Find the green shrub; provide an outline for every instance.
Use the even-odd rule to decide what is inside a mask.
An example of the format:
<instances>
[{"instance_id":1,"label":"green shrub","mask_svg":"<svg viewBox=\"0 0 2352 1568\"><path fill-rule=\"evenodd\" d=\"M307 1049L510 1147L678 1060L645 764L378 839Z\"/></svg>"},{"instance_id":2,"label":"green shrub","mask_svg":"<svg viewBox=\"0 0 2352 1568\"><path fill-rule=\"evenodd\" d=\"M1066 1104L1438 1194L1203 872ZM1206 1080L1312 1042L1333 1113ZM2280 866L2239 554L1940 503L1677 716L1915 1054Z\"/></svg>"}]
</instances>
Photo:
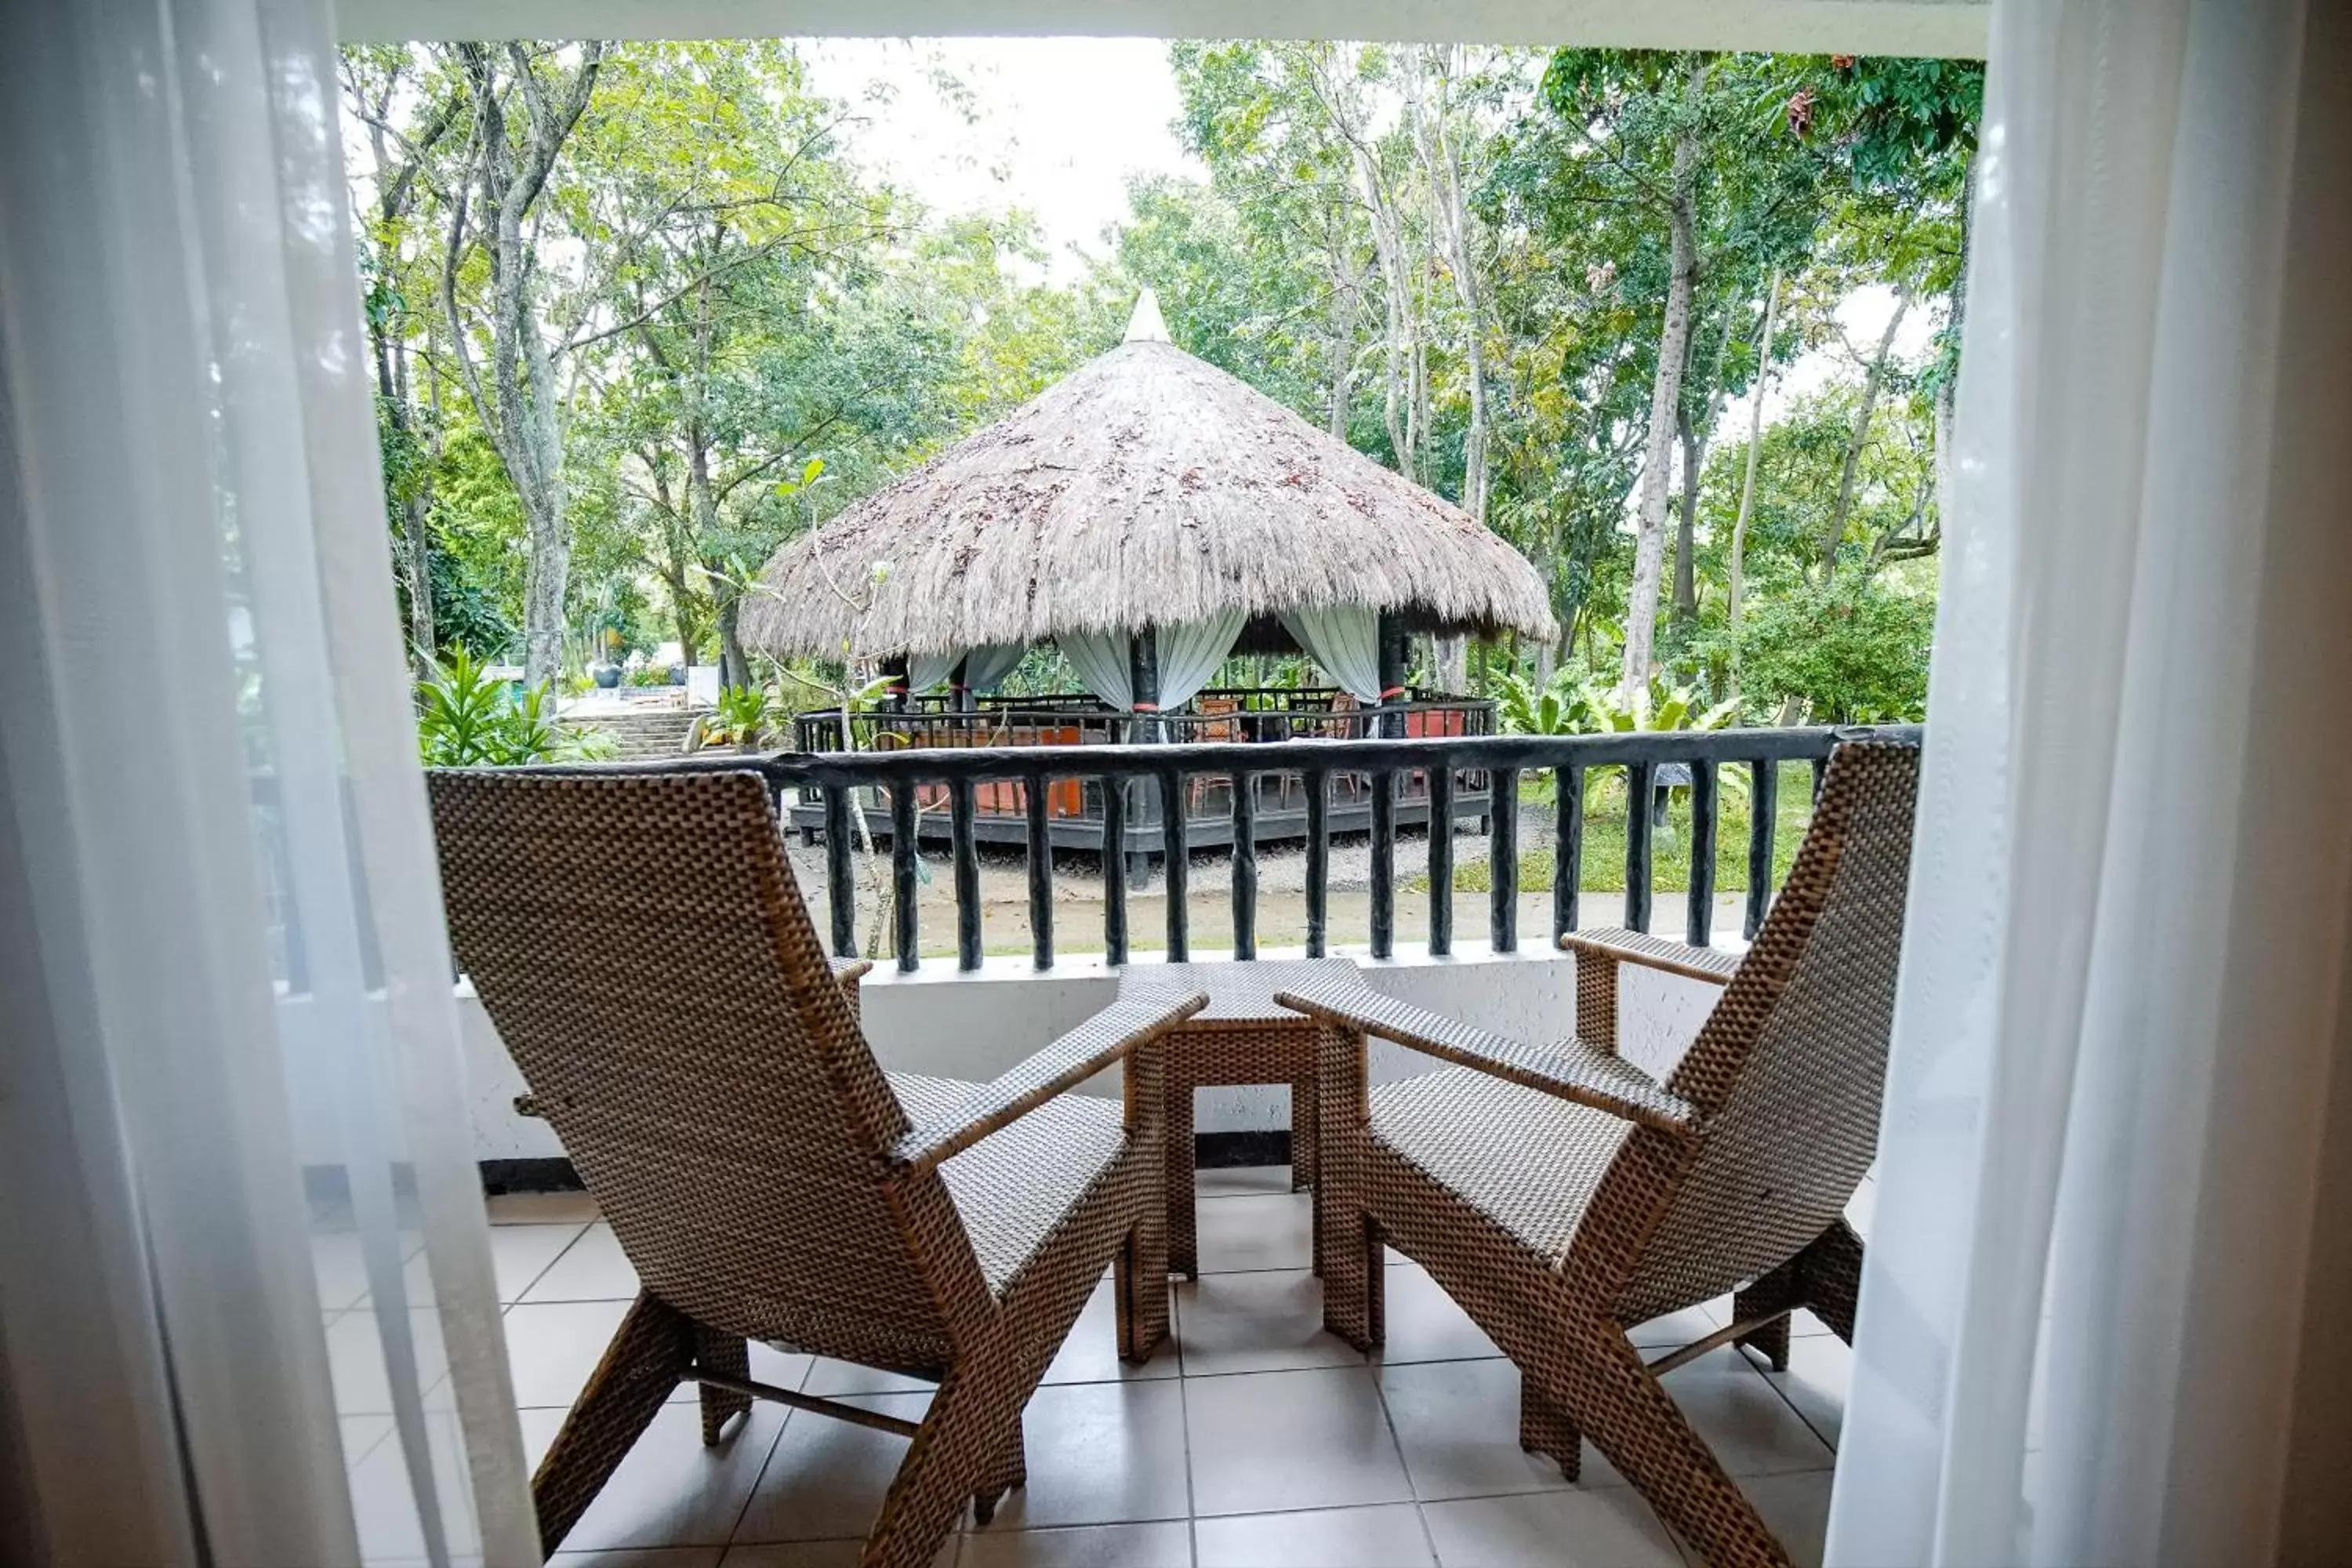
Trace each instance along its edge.
<instances>
[{"instance_id":1,"label":"green shrub","mask_svg":"<svg viewBox=\"0 0 2352 1568\"><path fill-rule=\"evenodd\" d=\"M437 670L437 679L420 687L417 728L421 757L425 765L436 767L507 766L561 760L590 760L612 752L611 737L556 722L545 683L514 692L460 646Z\"/></svg>"}]
</instances>

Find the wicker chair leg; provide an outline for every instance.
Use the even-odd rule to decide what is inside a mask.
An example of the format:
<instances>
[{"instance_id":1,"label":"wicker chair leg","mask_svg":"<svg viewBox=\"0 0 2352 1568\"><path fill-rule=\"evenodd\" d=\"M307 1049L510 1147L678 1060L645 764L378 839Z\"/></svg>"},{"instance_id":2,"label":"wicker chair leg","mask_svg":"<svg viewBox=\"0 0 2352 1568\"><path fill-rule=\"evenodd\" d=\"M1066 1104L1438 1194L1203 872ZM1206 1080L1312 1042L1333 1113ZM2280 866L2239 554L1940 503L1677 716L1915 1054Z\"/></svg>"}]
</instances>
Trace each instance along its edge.
<instances>
[{"instance_id":1,"label":"wicker chair leg","mask_svg":"<svg viewBox=\"0 0 2352 1568\"><path fill-rule=\"evenodd\" d=\"M668 1398L689 1364L696 1326L683 1313L642 1292L616 1331L583 1392L574 1403L532 1479L533 1500L541 1528L543 1553L555 1552Z\"/></svg>"},{"instance_id":2,"label":"wicker chair leg","mask_svg":"<svg viewBox=\"0 0 2352 1568\"><path fill-rule=\"evenodd\" d=\"M698 1322L695 1329L695 1361L699 1368L742 1380L750 1379L748 1342L741 1337L724 1334ZM722 1430L732 1416L751 1411L751 1396L703 1384L699 1391L703 1441L706 1447L719 1444Z\"/></svg>"},{"instance_id":3,"label":"wicker chair leg","mask_svg":"<svg viewBox=\"0 0 2352 1568\"><path fill-rule=\"evenodd\" d=\"M1734 1296L1733 1315L1735 1321L1784 1312L1801 1303L1798 1259L1792 1259L1757 1279ZM1790 1327L1788 1316L1782 1316L1740 1338L1735 1343L1752 1348L1767 1357L1775 1371L1787 1371L1789 1363Z\"/></svg>"},{"instance_id":4,"label":"wicker chair leg","mask_svg":"<svg viewBox=\"0 0 2352 1568\"><path fill-rule=\"evenodd\" d=\"M1196 1190L1193 1086L1170 1072L1164 1094L1164 1161L1165 1221L1170 1273L1198 1279Z\"/></svg>"},{"instance_id":5,"label":"wicker chair leg","mask_svg":"<svg viewBox=\"0 0 2352 1568\"><path fill-rule=\"evenodd\" d=\"M1007 1415L1016 1417L1024 1399L1009 1376L999 1375L993 1381L951 1373L940 1387L894 1479L860 1558L860 1568L929 1568L942 1543L953 1531L965 1504L979 1492L1003 1448Z\"/></svg>"},{"instance_id":6,"label":"wicker chair leg","mask_svg":"<svg viewBox=\"0 0 2352 1568\"><path fill-rule=\"evenodd\" d=\"M992 1521L997 1506L1006 1491L1025 1486L1025 1448L1020 1418L1016 1416L1010 1437L992 1460L974 1495L974 1515L978 1524L986 1525Z\"/></svg>"},{"instance_id":7,"label":"wicker chair leg","mask_svg":"<svg viewBox=\"0 0 2352 1568\"><path fill-rule=\"evenodd\" d=\"M1855 1310L1864 1258L1864 1242L1846 1222L1841 1218L1799 1255L1796 1264L1803 1302L1837 1335L1850 1344L1853 1337Z\"/></svg>"},{"instance_id":8,"label":"wicker chair leg","mask_svg":"<svg viewBox=\"0 0 2352 1568\"><path fill-rule=\"evenodd\" d=\"M1573 1482L1580 1479L1581 1434L1568 1416L1545 1398L1532 1381L1522 1378L1518 1442L1524 1450L1543 1455L1556 1461L1566 1479Z\"/></svg>"},{"instance_id":9,"label":"wicker chair leg","mask_svg":"<svg viewBox=\"0 0 2352 1568\"><path fill-rule=\"evenodd\" d=\"M1322 1288L1324 1328L1359 1350L1370 1354L1384 1343L1384 1279L1382 1231L1370 1215L1339 1211L1326 1215L1327 1244ZM1318 1188L1318 1209L1324 1194Z\"/></svg>"},{"instance_id":10,"label":"wicker chair leg","mask_svg":"<svg viewBox=\"0 0 2352 1568\"><path fill-rule=\"evenodd\" d=\"M1591 1359L1573 1375L1578 1375L1573 1395L1559 1401L1581 1424L1601 1451L1673 1529L1696 1548L1711 1568L1791 1568L1789 1557L1742 1492L1723 1470L1712 1450L1689 1426L1674 1400L1643 1363L1643 1357L1613 1326L1596 1326L1585 1338ZM1569 1396L1568 1386L1545 1394Z\"/></svg>"},{"instance_id":11,"label":"wicker chair leg","mask_svg":"<svg viewBox=\"0 0 2352 1568\"><path fill-rule=\"evenodd\" d=\"M1319 1093L1317 1079L1310 1074L1291 1083L1291 1140L1292 1191L1303 1190L1316 1184L1319 1164Z\"/></svg>"},{"instance_id":12,"label":"wicker chair leg","mask_svg":"<svg viewBox=\"0 0 2352 1568\"><path fill-rule=\"evenodd\" d=\"M1140 1217L1115 1256L1113 1266L1120 1358L1138 1365L1150 1359L1170 1331L1168 1238L1164 1219L1156 1213Z\"/></svg>"}]
</instances>

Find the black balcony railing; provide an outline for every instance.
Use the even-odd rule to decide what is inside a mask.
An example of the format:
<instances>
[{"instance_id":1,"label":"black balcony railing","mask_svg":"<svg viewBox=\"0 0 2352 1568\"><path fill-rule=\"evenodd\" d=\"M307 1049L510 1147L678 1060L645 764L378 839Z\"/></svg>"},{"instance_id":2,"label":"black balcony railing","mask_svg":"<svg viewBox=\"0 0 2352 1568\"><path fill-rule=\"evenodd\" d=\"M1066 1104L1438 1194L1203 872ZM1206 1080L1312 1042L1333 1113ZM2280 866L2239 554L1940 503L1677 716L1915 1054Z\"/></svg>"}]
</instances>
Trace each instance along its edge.
<instances>
[{"instance_id":1,"label":"black balcony railing","mask_svg":"<svg viewBox=\"0 0 2352 1568\"><path fill-rule=\"evenodd\" d=\"M1139 790L1183 802L1194 779L1231 779L1231 903L1234 957L1255 957L1259 774L1299 779L1306 845L1306 948L1312 957L1325 953L1334 780L1369 780L1370 933L1373 956L1390 957L1395 940L1397 803L1403 784L1414 781L1429 805L1429 944L1432 953L1450 952L1454 940L1453 833L1464 779L1479 779L1492 821L1488 935L1496 952L1518 947L1518 794L1523 774L1549 772L1557 782L1551 921L1554 938L1578 927L1586 777L1598 768L1626 771L1625 924L1647 931L1653 911L1654 800L1664 770L1690 789L1691 854L1685 937L1704 946L1711 938L1720 773L1730 766L1748 769L1750 818L1744 933L1753 936L1771 898L1779 766L1811 761L1815 788L1839 741L1874 736L1917 742L1917 726L1873 730L1761 729L1561 736L1499 736L1109 746L922 748L884 752L702 754L667 762L597 765L596 771L754 770L763 774L789 823L788 797L815 796L826 853L829 937L837 953L856 952L852 816L878 800L893 871L893 948L900 970L919 965L919 819L944 795L954 877L960 965L971 971L982 962L976 799L982 787L1016 785L1024 821L1034 963L1042 971L1055 962L1050 790L1072 779L1097 786L1106 845L1126 843L1126 816ZM1188 958L1190 811L1157 812L1165 865L1168 960ZM1105 852L1103 936L1109 963L1124 963L1129 952L1127 856Z\"/></svg>"}]
</instances>

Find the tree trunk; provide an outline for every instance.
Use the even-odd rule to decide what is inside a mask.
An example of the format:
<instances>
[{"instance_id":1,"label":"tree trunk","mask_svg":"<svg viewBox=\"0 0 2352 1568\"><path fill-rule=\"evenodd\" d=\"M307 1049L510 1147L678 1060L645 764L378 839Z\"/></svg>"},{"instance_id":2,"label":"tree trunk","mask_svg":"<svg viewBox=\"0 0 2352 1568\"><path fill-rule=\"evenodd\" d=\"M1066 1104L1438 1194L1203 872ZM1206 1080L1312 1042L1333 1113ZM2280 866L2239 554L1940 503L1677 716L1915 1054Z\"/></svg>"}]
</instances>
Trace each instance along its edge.
<instances>
[{"instance_id":1,"label":"tree trunk","mask_svg":"<svg viewBox=\"0 0 2352 1568\"><path fill-rule=\"evenodd\" d=\"M740 631L740 595L731 585L720 591L716 611L721 647L721 681L723 685L748 686L752 683L751 669Z\"/></svg>"},{"instance_id":2,"label":"tree trunk","mask_svg":"<svg viewBox=\"0 0 2352 1568\"><path fill-rule=\"evenodd\" d=\"M551 680L562 671L570 546L558 394L551 356L534 310L535 248L525 231L526 220L543 192L562 144L586 107L601 61L603 45L584 43L581 66L551 91L522 46L509 45L508 53L528 118L520 148L509 141L494 53L488 45L462 44L457 50L476 106L475 149L491 279L491 400L472 364L456 281L464 257L465 213L462 193L455 213L442 273L444 304L469 393L519 498L525 517L527 551L524 595L525 679L534 685Z\"/></svg>"},{"instance_id":3,"label":"tree trunk","mask_svg":"<svg viewBox=\"0 0 2352 1568\"><path fill-rule=\"evenodd\" d=\"M1627 608L1620 695L1629 704L1648 688L1663 562L1673 452L1696 269L1695 195L1698 138L1696 125L1687 121L1675 141L1670 203L1671 273L1656 364L1637 518L1636 549ZM1703 86L1705 62L1692 64L1685 101L1695 113Z\"/></svg>"},{"instance_id":4,"label":"tree trunk","mask_svg":"<svg viewBox=\"0 0 2352 1568\"><path fill-rule=\"evenodd\" d=\"M1458 154L1448 131L1450 49L1432 48L1425 55L1437 87L1434 106L1425 105L1416 85L1409 99L1416 141L1426 173L1433 209L1465 317L1464 337L1469 416L1464 447L1463 510L1484 525L1488 503L1486 370L1480 282L1471 254L1469 218L1464 200Z\"/></svg>"},{"instance_id":5,"label":"tree trunk","mask_svg":"<svg viewBox=\"0 0 2352 1568\"><path fill-rule=\"evenodd\" d=\"M1349 248L1346 210L1336 206L1326 211L1327 243L1330 258L1332 289L1329 328L1331 362L1326 429L1337 439L1347 440L1353 392L1355 340L1362 304L1362 277L1354 268Z\"/></svg>"},{"instance_id":6,"label":"tree trunk","mask_svg":"<svg viewBox=\"0 0 2352 1568\"><path fill-rule=\"evenodd\" d=\"M1753 391L1751 419L1741 497L1732 535L1727 570L1727 615L1730 658L1729 688L1731 696L1738 695L1738 645L1743 611L1745 541L1753 501L1760 447L1764 396L1768 386L1777 316L1780 275L1776 267L1769 287L1757 377Z\"/></svg>"},{"instance_id":7,"label":"tree trunk","mask_svg":"<svg viewBox=\"0 0 2352 1568\"><path fill-rule=\"evenodd\" d=\"M1686 631L1698 618L1695 563L1695 521L1701 465L1704 459L1705 440L1685 408L1677 412L1676 431L1681 455L1683 490L1677 517L1673 595L1673 620L1679 631Z\"/></svg>"},{"instance_id":8,"label":"tree trunk","mask_svg":"<svg viewBox=\"0 0 2352 1568\"><path fill-rule=\"evenodd\" d=\"M1860 458L1865 447L1877 402L1883 391L1896 334L1912 300L1908 284L1898 289L1896 307L1889 319L1865 374L1862 400L1843 458L1838 491L1831 519L1822 537L1820 557L1820 584L1824 590L1831 585L1836 570L1837 552L1843 540L1857 487Z\"/></svg>"}]
</instances>

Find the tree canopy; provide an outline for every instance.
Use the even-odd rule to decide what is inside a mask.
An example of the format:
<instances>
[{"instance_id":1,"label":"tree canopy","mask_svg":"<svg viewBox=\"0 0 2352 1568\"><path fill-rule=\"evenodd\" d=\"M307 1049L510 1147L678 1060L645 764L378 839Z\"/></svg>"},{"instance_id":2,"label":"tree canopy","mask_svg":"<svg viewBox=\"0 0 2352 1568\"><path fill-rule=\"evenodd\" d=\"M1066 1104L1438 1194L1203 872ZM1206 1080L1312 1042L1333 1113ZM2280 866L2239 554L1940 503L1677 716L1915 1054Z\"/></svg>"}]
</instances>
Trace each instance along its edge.
<instances>
[{"instance_id":1,"label":"tree canopy","mask_svg":"<svg viewBox=\"0 0 2352 1568\"><path fill-rule=\"evenodd\" d=\"M759 679L734 630L747 580L774 546L1026 398L1114 342L1138 289L1154 288L1177 342L1468 510L1537 563L1564 628L1557 646L1422 650L1423 679L1458 688L1576 658L1628 691L1658 677L1740 697L1751 716L1887 717L1917 710L1939 534L1981 68L1940 61L1253 42L1171 44L1181 139L1206 176L1137 178L1124 216L1071 276L1021 211L933 213L859 161L860 110L816 93L793 45L773 42L376 47L346 51L343 84L393 549L419 670L456 647L525 662L534 680L672 643L738 684ZM1770 387L1751 446L1747 406Z\"/></svg>"}]
</instances>

